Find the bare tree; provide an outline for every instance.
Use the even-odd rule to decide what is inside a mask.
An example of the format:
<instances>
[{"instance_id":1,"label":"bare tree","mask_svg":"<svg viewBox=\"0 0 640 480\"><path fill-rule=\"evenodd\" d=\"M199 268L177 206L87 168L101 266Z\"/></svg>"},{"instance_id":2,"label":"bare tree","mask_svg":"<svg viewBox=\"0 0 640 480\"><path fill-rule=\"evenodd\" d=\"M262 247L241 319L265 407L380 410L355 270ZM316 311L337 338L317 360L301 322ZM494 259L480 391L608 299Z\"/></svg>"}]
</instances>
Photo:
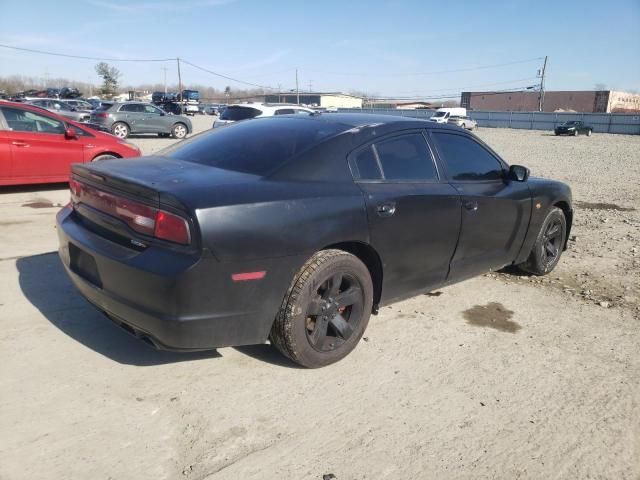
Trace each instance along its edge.
<instances>
[{"instance_id":1,"label":"bare tree","mask_svg":"<svg viewBox=\"0 0 640 480\"><path fill-rule=\"evenodd\" d=\"M100 90L100 94L110 97L114 95L118 92L118 83L122 73L117 68L110 66L104 62L99 62L95 68L96 72L103 80L103 84Z\"/></svg>"}]
</instances>

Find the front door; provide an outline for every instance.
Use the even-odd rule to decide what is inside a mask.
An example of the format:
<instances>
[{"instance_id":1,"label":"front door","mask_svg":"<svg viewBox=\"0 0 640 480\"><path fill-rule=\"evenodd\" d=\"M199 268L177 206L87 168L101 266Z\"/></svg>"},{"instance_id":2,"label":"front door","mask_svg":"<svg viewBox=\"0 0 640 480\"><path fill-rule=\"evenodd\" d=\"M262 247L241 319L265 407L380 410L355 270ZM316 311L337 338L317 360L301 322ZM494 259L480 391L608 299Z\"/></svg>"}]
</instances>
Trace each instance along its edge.
<instances>
[{"instance_id":1,"label":"front door","mask_svg":"<svg viewBox=\"0 0 640 480\"><path fill-rule=\"evenodd\" d=\"M39 179L53 181L63 181L68 178L70 171L70 163L84 162L84 143L76 139L66 139L65 134L66 126L64 122L46 115L13 107L1 106L1 110L8 128L3 134L7 139L11 147L12 159L11 176L15 178L21 178L26 181Z\"/></svg>"},{"instance_id":2,"label":"front door","mask_svg":"<svg viewBox=\"0 0 640 480\"><path fill-rule=\"evenodd\" d=\"M166 120L162 111L153 105L143 105L144 113L143 117L139 123L140 129L141 132L162 133L168 133L168 129Z\"/></svg>"},{"instance_id":3,"label":"front door","mask_svg":"<svg viewBox=\"0 0 640 480\"><path fill-rule=\"evenodd\" d=\"M459 243L451 263L450 281L457 281L493 269L498 269L513 262L518 254L525 237L531 212L531 196L527 182L508 181L505 174L507 167L496 155L470 135L453 132L433 130L431 134L441 160L447 171L450 183L460 193L462 204L462 224Z\"/></svg>"},{"instance_id":4,"label":"front door","mask_svg":"<svg viewBox=\"0 0 640 480\"><path fill-rule=\"evenodd\" d=\"M355 152L351 157L350 162L357 183L363 192L367 209L371 244L380 255L384 272L381 304L442 285L447 277L449 263L457 241L460 227L460 209L459 196L454 187L440 180L434 160L423 133L418 130L386 137Z\"/></svg>"}]
</instances>

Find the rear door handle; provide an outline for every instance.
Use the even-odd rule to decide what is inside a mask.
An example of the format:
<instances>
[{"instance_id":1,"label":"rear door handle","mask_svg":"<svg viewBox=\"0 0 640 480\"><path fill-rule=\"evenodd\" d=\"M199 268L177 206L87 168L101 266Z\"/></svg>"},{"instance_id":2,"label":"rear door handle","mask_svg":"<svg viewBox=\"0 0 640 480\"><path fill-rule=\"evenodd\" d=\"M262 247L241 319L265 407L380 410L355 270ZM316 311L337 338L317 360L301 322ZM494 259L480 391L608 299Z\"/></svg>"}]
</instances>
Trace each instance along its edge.
<instances>
[{"instance_id":1,"label":"rear door handle","mask_svg":"<svg viewBox=\"0 0 640 480\"><path fill-rule=\"evenodd\" d=\"M12 145L20 147L28 147L31 146L27 143L23 141L12 141Z\"/></svg>"},{"instance_id":2,"label":"rear door handle","mask_svg":"<svg viewBox=\"0 0 640 480\"><path fill-rule=\"evenodd\" d=\"M468 200L464 200L463 203L463 207L467 210L473 212L477 211L478 209L478 202L476 201Z\"/></svg>"},{"instance_id":3,"label":"rear door handle","mask_svg":"<svg viewBox=\"0 0 640 480\"><path fill-rule=\"evenodd\" d=\"M376 209L379 216L384 217L392 216L395 212L396 210L396 206L395 202L389 202L387 203L379 204Z\"/></svg>"}]
</instances>

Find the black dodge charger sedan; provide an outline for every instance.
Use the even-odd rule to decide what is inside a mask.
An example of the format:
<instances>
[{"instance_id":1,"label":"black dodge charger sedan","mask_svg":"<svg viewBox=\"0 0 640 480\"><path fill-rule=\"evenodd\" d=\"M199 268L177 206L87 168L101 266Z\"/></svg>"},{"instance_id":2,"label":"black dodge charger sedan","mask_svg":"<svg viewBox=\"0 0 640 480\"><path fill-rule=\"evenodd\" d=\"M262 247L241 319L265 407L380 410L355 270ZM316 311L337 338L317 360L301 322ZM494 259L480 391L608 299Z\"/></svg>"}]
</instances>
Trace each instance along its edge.
<instances>
[{"instance_id":1,"label":"black dodge charger sedan","mask_svg":"<svg viewBox=\"0 0 640 480\"><path fill-rule=\"evenodd\" d=\"M306 367L324 366L343 358L358 344L372 314L386 304L512 264L539 276L554 269L566 244L572 220L571 192L567 184L530 177L526 167L506 164L493 150L468 132L443 124L390 116L339 114L305 116L284 116L250 120L206 132L168 148L154 156L73 166L70 182L71 202L57 214L60 256L73 283L87 299L119 325L159 349L198 350L271 341L285 356Z\"/></svg>"},{"instance_id":2,"label":"black dodge charger sedan","mask_svg":"<svg viewBox=\"0 0 640 480\"><path fill-rule=\"evenodd\" d=\"M592 135L593 127L585 124L581 121L567 121L556 126L554 130L555 135L569 135L578 136L579 134L583 134L588 136Z\"/></svg>"}]
</instances>

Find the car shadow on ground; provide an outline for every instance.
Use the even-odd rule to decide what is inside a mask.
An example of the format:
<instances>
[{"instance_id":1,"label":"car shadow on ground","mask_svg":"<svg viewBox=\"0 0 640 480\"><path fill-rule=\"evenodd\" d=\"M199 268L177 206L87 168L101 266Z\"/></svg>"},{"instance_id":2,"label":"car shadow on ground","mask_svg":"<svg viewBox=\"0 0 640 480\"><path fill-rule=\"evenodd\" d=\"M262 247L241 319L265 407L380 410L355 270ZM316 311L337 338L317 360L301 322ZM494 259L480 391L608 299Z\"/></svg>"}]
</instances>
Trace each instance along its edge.
<instances>
[{"instance_id":1,"label":"car shadow on ground","mask_svg":"<svg viewBox=\"0 0 640 480\"><path fill-rule=\"evenodd\" d=\"M56 251L43 254L19 258L15 263L19 274L19 284L24 295L43 315L50 322L61 331L87 347L119 363L140 366L148 366L179 362L223 357L216 351L186 353L179 353L160 351L154 349L117 326L86 301L77 291L67 276Z\"/></svg>"},{"instance_id":2,"label":"car shadow on ground","mask_svg":"<svg viewBox=\"0 0 640 480\"><path fill-rule=\"evenodd\" d=\"M271 345L265 344L259 344L255 345L251 345L232 347L237 351L252 358L262 362L269 363L282 367L297 369L302 369L305 368L293 362L276 350L276 348Z\"/></svg>"},{"instance_id":3,"label":"car shadow on ground","mask_svg":"<svg viewBox=\"0 0 640 480\"><path fill-rule=\"evenodd\" d=\"M29 193L33 192L38 193L47 191L64 190L68 190L68 183L54 183L50 184L42 184L26 185L4 186L0 186L0 194L19 193Z\"/></svg>"}]
</instances>

